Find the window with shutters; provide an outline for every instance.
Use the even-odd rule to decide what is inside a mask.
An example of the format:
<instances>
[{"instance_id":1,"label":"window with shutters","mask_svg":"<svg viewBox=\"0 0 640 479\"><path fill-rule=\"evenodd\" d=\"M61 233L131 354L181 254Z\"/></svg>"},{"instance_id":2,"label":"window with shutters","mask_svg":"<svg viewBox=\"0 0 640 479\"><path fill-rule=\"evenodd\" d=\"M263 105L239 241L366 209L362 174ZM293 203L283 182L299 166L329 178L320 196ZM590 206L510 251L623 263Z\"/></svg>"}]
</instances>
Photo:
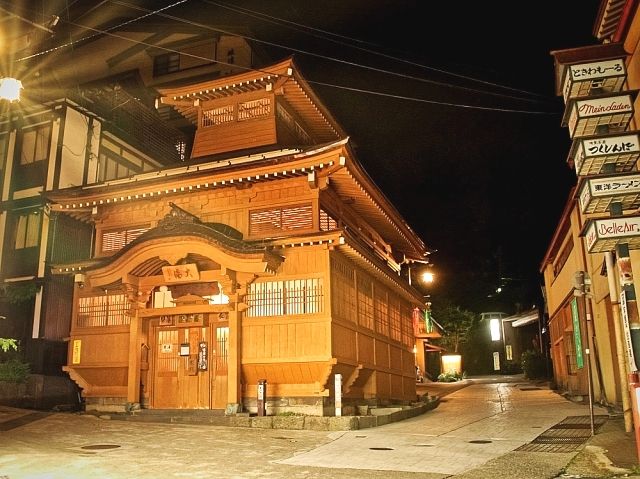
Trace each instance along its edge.
<instances>
[{"instance_id":1,"label":"window with shutters","mask_svg":"<svg viewBox=\"0 0 640 479\"><path fill-rule=\"evenodd\" d=\"M103 231L102 235L101 252L104 253L112 253L118 251L150 229L148 225L146 226L140 226L123 229Z\"/></svg>"},{"instance_id":2,"label":"window with shutters","mask_svg":"<svg viewBox=\"0 0 640 479\"><path fill-rule=\"evenodd\" d=\"M288 206L282 207L249 211L249 234L252 236L260 236L298 230L309 230L313 227L312 208L311 204L306 205Z\"/></svg>"},{"instance_id":3,"label":"window with shutters","mask_svg":"<svg viewBox=\"0 0 640 479\"><path fill-rule=\"evenodd\" d=\"M164 54L154 57L153 72L153 77L160 76L179 71L180 69L180 55L177 51Z\"/></svg>"},{"instance_id":4,"label":"window with shutters","mask_svg":"<svg viewBox=\"0 0 640 479\"><path fill-rule=\"evenodd\" d=\"M247 299L248 308L246 313L248 317L277 316L319 313L323 311L323 283L322 278L308 278L283 281L276 281L250 284Z\"/></svg>"}]
</instances>

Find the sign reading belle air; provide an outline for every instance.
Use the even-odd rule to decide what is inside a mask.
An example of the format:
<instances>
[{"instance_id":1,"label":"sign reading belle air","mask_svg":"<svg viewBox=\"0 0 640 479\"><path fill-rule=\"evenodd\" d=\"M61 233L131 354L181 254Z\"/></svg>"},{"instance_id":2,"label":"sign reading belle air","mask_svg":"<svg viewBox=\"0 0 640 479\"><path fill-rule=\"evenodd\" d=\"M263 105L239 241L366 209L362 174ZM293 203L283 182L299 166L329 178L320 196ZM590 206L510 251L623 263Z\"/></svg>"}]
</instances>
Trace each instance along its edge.
<instances>
[{"instance_id":1,"label":"sign reading belle air","mask_svg":"<svg viewBox=\"0 0 640 479\"><path fill-rule=\"evenodd\" d=\"M615 163L615 170L619 172L630 171L634 168L636 162L640 157L640 134L637 132L613 136L602 136L578 139L572 153L572 158L577 176L600 173L604 164L609 163Z\"/></svg>"},{"instance_id":2,"label":"sign reading belle air","mask_svg":"<svg viewBox=\"0 0 640 479\"><path fill-rule=\"evenodd\" d=\"M625 127L627 126L633 113L633 101L632 94L620 94L622 95L588 98L574 101L568 122L569 132L571 137L578 136L586 136L594 134L597 126L612 124ZM607 117L600 123L592 121L588 123L582 120L593 118L598 116Z\"/></svg>"},{"instance_id":3,"label":"sign reading belle air","mask_svg":"<svg viewBox=\"0 0 640 479\"><path fill-rule=\"evenodd\" d=\"M627 243L630 249L640 249L640 216L629 216L627 217L621 217L590 220L586 228L585 239L587 251L590 253L596 253L609 251L613 251L618 243Z\"/></svg>"},{"instance_id":4,"label":"sign reading belle air","mask_svg":"<svg viewBox=\"0 0 640 479\"><path fill-rule=\"evenodd\" d=\"M640 205L640 174L625 174L612 176L588 178L582 184L579 196L580 211L583 213L603 213L608 210L611 202L616 202L621 203L623 209L637 209Z\"/></svg>"},{"instance_id":5,"label":"sign reading belle air","mask_svg":"<svg viewBox=\"0 0 640 479\"><path fill-rule=\"evenodd\" d=\"M626 70L623 58L589 63L570 65L567 71L563 87L563 94L565 101L575 92L577 97L580 82L589 82L589 87L591 84L591 80L603 80L609 78L620 78L622 81L626 76Z\"/></svg>"}]
</instances>

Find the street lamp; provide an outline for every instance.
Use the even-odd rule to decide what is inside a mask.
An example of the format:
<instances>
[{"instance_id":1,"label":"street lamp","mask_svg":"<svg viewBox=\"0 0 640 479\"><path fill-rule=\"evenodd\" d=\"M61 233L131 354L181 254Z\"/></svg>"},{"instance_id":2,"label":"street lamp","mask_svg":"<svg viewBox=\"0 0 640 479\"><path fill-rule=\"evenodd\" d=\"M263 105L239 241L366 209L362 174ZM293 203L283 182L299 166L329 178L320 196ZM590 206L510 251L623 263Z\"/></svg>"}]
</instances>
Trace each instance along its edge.
<instances>
[{"instance_id":1,"label":"street lamp","mask_svg":"<svg viewBox=\"0 0 640 479\"><path fill-rule=\"evenodd\" d=\"M10 102L19 101L20 99L20 94L23 87L22 82L14 78L9 77L5 77L0 79L0 99L4 99Z\"/></svg>"}]
</instances>

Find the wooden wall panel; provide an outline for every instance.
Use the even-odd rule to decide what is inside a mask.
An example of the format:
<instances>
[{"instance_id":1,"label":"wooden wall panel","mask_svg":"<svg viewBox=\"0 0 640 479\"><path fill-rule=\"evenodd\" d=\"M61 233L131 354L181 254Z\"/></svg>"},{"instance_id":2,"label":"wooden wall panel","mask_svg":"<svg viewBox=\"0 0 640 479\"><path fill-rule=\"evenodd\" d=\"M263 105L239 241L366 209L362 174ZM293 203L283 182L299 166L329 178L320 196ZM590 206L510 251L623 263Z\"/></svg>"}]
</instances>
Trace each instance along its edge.
<instances>
[{"instance_id":1,"label":"wooden wall panel","mask_svg":"<svg viewBox=\"0 0 640 479\"><path fill-rule=\"evenodd\" d=\"M394 345L390 345L390 369L395 372L399 374L402 370L402 351L399 346Z\"/></svg>"},{"instance_id":2,"label":"wooden wall panel","mask_svg":"<svg viewBox=\"0 0 640 479\"><path fill-rule=\"evenodd\" d=\"M113 333L106 332L100 328L94 328L96 331L92 334L76 333L73 340L82 340L81 347L80 366L115 364L126 364L128 360L129 346L129 335L128 331ZM73 349L73 341L70 341L70 348ZM75 366L71 361L71 356L68 364ZM102 334L97 334L99 329Z\"/></svg>"},{"instance_id":3,"label":"wooden wall panel","mask_svg":"<svg viewBox=\"0 0 640 479\"><path fill-rule=\"evenodd\" d=\"M286 319L264 318L244 318L243 323L242 345L243 359L250 362L279 360L296 361L313 360L330 357L330 322L324 318L309 319L292 316L287 316Z\"/></svg>"},{"instance_id":4,"label":"wooden wall panel","mask_svg":"<svg viewBox=\"0 0 640 479\"><path fill-rule=\"evenodd\" d=\"M377 367L385 370L390 367L389 345L386 341L376 340L375 343L375 362Z\"/></svg>"},{"instance_id":5,"label":"wooden wall panel","mask_svg":"<svg viewBox=\"0 0 640 479\"><path fill-rule=\"evenodd\" d=\"M334 321L332 331L332 347L333 355L340 360L357 361L357 350L356 346L357 342L357 334L353 328L348 328L341 324L337 324Z\"/></svg>"},{"instance_id":6,"label":"wooden wall panel","mask_svg":"<svg viewBox=\"0 0 640 479\"><path fill-rule=\"evenodd\" d=\"M361 332L357 334L358 348L358 362L363 365L367 367L373 367L375 363L375 343L374 339L371 335Z\"/></svg>"},{"instance_id":7,"label":"wooden wall panel","mask_svg":"<svg viewBox=\"0 0 640 479\"><path fill-rule=\"evenodd\" d=\"M195 133L193 150L191 156L195 158L220 153L275 144L277 141L275 116L264 117L240 122L233 122L226 124L203 128L199 128Z\"/></svg>"}]
</instances>

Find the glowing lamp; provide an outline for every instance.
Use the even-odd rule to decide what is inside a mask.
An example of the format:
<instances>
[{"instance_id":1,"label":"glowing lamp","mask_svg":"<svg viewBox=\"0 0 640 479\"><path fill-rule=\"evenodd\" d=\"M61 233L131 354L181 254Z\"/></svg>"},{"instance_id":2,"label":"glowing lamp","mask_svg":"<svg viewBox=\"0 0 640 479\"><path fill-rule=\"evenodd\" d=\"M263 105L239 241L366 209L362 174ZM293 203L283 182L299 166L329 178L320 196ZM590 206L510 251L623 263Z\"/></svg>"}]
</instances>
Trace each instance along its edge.
<instances>
[{"instance_id":1,"label":"glowing lamp","mask_svg":"<svg viewBox=\"0 0 640 479\"><path fill-rule=\"evenodd\" d=\"M10 77L7 77L0 79L0 99L4 99L10 101L8 102L19 101L20 99L20 94L23 87L21 81Z\"/></svg>"},{"instance_id":2,"label":"glowing lamp","mask_svg":"<svg viewBox=\"0 0 640 479\"><path fill-rule=\"evenodd\" d=\"M460 354L447 354L441 356L442 368L443 373L457 374L461 374L461 363L462 359Z\"/></svg>"},{"instance_id":3,"label":"glowing lamp","mask_svg":"<svg viewBox=\"0 0 640 479\"><path fill-rule=\"evenodd\" d=\"M500 330L501 328L500 319L495 318L491 318L489 324L491 336L491 340L494 341L499 341L501 338Z\"/></svg>"}]
</instances>

